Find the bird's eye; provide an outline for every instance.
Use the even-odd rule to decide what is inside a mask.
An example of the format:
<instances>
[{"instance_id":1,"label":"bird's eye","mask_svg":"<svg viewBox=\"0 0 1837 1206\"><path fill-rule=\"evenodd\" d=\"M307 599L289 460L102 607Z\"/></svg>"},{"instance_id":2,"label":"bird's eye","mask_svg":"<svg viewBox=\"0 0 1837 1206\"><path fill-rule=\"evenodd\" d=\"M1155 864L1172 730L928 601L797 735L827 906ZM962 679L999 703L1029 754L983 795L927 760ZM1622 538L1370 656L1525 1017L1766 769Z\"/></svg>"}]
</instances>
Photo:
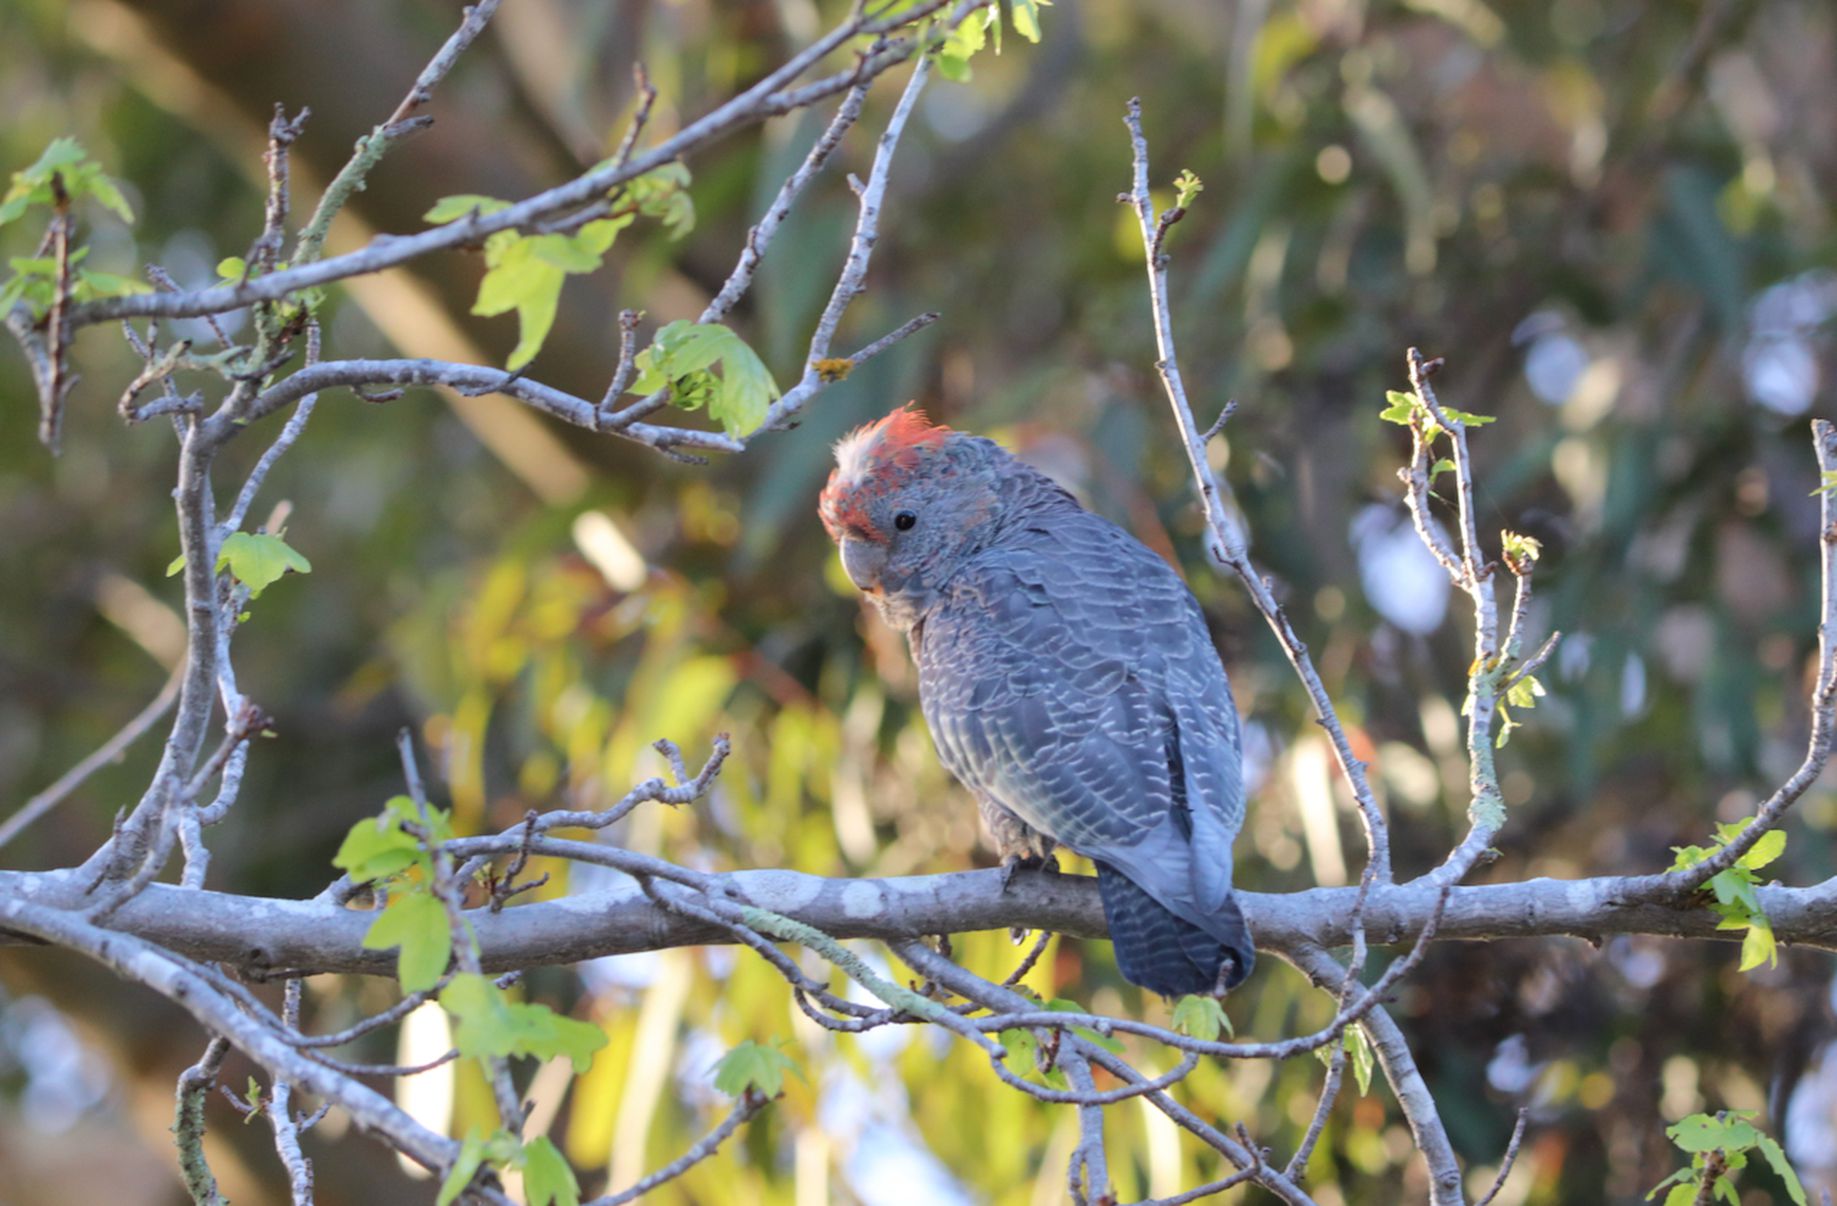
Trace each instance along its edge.
<instances>
[{"instance_id":1,"label":"bird's eye","mask_svg":"<svg viewBox=\"0 0 1837 1206\"><path fill-rule=\"evenodd\" d=\"M910 530L916 523L917 517L914 512L901 510L894 518L894 524L897 530L902 531Z\"/></svg>"}]
</instances>

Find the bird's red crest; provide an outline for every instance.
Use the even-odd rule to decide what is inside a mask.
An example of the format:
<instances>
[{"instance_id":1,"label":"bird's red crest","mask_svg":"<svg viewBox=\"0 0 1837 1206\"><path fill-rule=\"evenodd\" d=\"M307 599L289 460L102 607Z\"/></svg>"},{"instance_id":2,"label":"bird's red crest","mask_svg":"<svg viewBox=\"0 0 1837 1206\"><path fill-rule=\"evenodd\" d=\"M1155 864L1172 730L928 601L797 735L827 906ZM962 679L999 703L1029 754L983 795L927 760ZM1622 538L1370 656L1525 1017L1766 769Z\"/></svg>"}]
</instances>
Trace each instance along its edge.
<instances>
[{"instance_id":1,"label":"bird's red crest","mask_svg":"<svg viewBox=\"0 0 1837 1206\"><path fill-rule=\"evenodd\" d=\"M819 499L819 513L832 538L839 540L845 533L872 540L885 540L885 536L872 521L868 504L908 475L928 452L942 445L952 429L932 423L924 413L909 403L878 421L855 430L834 446L837 465Z\"/></svg>"}]
</instances>

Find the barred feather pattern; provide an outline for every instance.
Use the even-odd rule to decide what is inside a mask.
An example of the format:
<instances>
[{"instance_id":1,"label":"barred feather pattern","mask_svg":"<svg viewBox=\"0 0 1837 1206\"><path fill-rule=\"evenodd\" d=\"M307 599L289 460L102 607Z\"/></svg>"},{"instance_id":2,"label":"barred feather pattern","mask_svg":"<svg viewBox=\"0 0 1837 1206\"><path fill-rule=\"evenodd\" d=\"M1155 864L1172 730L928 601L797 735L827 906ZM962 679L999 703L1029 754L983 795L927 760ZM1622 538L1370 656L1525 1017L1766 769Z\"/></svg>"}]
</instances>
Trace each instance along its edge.
<instances>
[{"instance_id":1,"label":"barred feather pattern","mask_svg":"<svg viewBox=\"0 0 1837 1206\"><path fill-rule=\"evenodd\" d=\"M1098 862L1101 891L1120 969L1131 982L1165 995L1227 991L1248 975L1254 962L1253 942L1232 896L1232 844L1244 815L1238 719L1226 677L1197 603L1170 566L1123 530L1082 508L1055 484L1017 461L1006 460L995 521L910 631L924 713L945 766L984 802L1007 811L1028 827Z\"/></svg>"}]
</instances>

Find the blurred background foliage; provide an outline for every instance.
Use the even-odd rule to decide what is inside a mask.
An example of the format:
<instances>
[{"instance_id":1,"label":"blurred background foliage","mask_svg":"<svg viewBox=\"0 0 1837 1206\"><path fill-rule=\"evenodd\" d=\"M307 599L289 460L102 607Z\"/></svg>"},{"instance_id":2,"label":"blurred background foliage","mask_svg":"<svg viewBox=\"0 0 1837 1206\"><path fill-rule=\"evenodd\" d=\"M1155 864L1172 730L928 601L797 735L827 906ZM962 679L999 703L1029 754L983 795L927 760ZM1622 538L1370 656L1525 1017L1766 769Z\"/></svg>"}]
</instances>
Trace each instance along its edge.
<instances>
[{"instance_id":1,"label":"blurred background foliage","mask_svg":"<svg viewBox=\"0 0 1837 1206\"><path fill-rule=\"evenodd\" d=\"M1279 650L1237 588L1205 568L1185 470L1155 383L1138 245L1114 194L1128 183L1122 104L1141 94L1161 184L1191 167L1208 187L1172 240L1178 328L1202 423L1233 397L1243 406L1213 451L1392 813L1400 874L1428 868L1461 832L1466 798L1457 711L1471 628L1396 502L1403 433L1376 418L1411 343L1448 358L1443 397L1500 419L1476 437L1482 530L1523 529L1545 541L1535 627L1566 632L1543 702L1501 757L1511 816L1491 878L1650 871L1767 792L1799 758L1815 605L1816 475L1804 419L1832 412L1837 11L1821 0L1300 0L1058 0L1037 48L1019 42L928 93L900 154L872 278L840 341L851 348L925 308L943 320L824 395L798 429L703 470L541 423L500 399L327 400L269 483L315 572L270 591L239 643L242 685L279 719L229 823L214 831L212 886L297 897L323 886L338 836L398 788L390 735L405 723L423 734L465 828L510 825L530 807L603 803L663 766L647 743L668 736L696 762L717 730L733 732L738 753L704 806L638 811L615 840L697 865L889 876L987 864L970 803L932 757L904 650L851 596L812 512L832 438L912 397L948 423L1000 437L1190 572L1235 682L1255 789L1238 879L1270 891L1356 878L1361 848L1343 787ZM1837 1071L1828 958L1789 950L1777 968L1737 975L1734 949L1620 939L1437 946L1397 1003L1462 1158L1485 1185L1521 1101L1534 1105L1530 1138L1501 1203L1632 1202L1677 1164L1664 1124L1698 1108L1764 1108L1810 1181L1837 1185ZM605 1025L612 1042L565 1101L537 1092L572 1158L620 1184L673 1157L724 1108L707 1068L737 1040L787 1038L807 1077L727 1151L656 1196L659 1201L1058 1203L1075 1118L1002 1089L968 1048L920 1031L841 1038L814 1031L761 961L711 948L534 974L531 989ZM196 285L259 229L260 132L274 102L315 111L295 158L302 197L395 102L456 15L433 0L9 0L0 10L0 165L24 166L52 136L74 134L127 185L138 225L91 216L92 267L128 272L151 260ZM61 458L41 450L23 361L0 354L0 797L12 807L96 745L154 694L180 649L167 431L123 428L110 403L135 366L113 331L87 332ZM666 130L733 94L835 15L817 0L512 0L434 102L439 124L389 157L334 234L334 248L406 229L442 194L523 195L605 155L631 105L631 63L649 66ZM180 1202L169 1138L171 1084L203 1042L178 1012L68 955L0 951L0 1201ZM700 229L684 242L627 237L598 276L572 279L537 377L595 397L614 362L617 308L640 305L654 323L695 315L822 115L741 132L692 164ZM455 254L333 293L328 352L503 360L513 324L467 315L481 263ZM788 381L844 248L854 204L833 168L775 244L737 326ZM1308 1174L1323 1204L1419 1200L1425 1189L1402 1118L1384 1087L1342 1099ZM1288 1150L1306 1127L1319 1065L1201 1067L1181 1094L1200 1113ZM87 854L153 767L153 738L7 851L10 866L54 866ZM1217 1162L1133 1104L1110 1111L1113 1170L1125 1200L1218 1176ZM309 1138L325 1202L419 1200L404 1172L333 1118ZM1039 992L1162 1021L1166 1009L1121 982L1106 944L1059 941L1026 982ZM1229 1002L1239 1033L1272 1038L1321 1023L1328 1003L1274 960ZM282 1184L265 1139L218 1104L212 1151L233 1200L278 1201ZM1793 814L1782 879L1829 876L1837 797L1823 784ZM326 981L310 997L325 1027L388 1000L387 984ZM969 967L1000 977L1019 956L999 933L956 941ZM883 84L841 158L859 172L897 85ZM482 1089L424 1087L463 1134ZM1747 1173L1743 1201L1770 1201L1765 1173ZM29 255L34 232L7 230L6 254ZM590 886L559 866L545 893Z\"/></svg>"}]
</instances>

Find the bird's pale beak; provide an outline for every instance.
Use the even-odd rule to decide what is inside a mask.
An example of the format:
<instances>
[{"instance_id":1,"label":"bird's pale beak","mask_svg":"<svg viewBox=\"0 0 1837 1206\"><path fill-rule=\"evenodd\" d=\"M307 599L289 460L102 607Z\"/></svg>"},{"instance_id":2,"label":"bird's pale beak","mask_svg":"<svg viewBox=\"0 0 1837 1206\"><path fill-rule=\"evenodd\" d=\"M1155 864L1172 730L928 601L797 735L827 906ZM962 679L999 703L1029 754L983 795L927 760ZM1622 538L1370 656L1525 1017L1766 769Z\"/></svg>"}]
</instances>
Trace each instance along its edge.
<instances>
[{"instance_id":1,"label":"bird's pale beak","mask_svg":"<svg viewBox=\"0 0 1837 1206\"><path fill-rule=\"evenodd\" d=\"M883 545L870 541L845 536L841 543L840 549L843 566L850 580L863 592L874 593L881 589L881 579L886 560L886 550Z\"/></svg>"}]
</instances>

